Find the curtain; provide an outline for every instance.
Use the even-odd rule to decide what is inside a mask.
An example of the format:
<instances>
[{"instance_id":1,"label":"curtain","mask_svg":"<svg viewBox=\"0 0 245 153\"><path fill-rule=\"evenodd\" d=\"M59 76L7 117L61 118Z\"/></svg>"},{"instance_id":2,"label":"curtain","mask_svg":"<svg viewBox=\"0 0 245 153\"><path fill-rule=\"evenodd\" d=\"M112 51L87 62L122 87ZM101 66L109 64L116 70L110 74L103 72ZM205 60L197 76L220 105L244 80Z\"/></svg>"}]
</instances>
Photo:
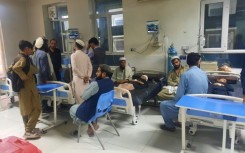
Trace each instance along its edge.
<instances>
[{"instance_id":1,"label":"curtain","mask_svg":"<svg viewBox=\"0 0 245 153\"><path fill-rule=\"evenodd\" d=\"M4 44L3 40L3 36L1 22L0 20L0 78L6 77L6 71L7 67L6 58Z\"/></svg>"}]
</instances>

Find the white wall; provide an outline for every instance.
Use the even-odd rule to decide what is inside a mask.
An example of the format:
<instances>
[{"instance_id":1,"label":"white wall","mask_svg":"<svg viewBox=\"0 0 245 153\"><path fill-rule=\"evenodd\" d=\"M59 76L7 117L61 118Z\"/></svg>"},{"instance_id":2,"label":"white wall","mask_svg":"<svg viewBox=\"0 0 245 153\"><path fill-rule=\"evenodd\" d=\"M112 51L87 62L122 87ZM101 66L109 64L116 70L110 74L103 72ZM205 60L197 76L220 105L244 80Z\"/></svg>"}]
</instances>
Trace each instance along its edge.
<instances>
[{"instance_id":1,"label":"white wall","mask_svg":"<svg viewBox=\"0 0 245 153\"><path fill-rule=\"evenodd\" d=\"M89 1L92 1L90 0L41 0L27 0L28 2L28 8L27 6L28 14L28 22L30 26L29 30L30 34L30 39L34 40L34 39L38 37L38 36L45 35L45 28L43 14L43 5L51 5L57 3L67 3L69 19L69 27L72 28L78 28L81 34L81 38L86 41L87 40L92 36L94 36L91 22L89 13L90 14L91 13Z\"/></svg>"},{"instance_id":2,"label":"white wall","mask_svg":"<svg viewBox=\"0 0 245 153\"><path fill-rule=\"evenodd\" d=\"M146 2L142 2L140 3L135 0L123 0L124 22L125 46L125 54L131 66L135 66L139 70L154 70L165 71L166 63L165 58L165 53L167 49L170 45L172 41L177 49L179 55L184 53L181 50L181 46L186 45L190 47L189 51L197 51L197 43L199 24L200 0L150 0ZM146 22L151 20L160 20L160 32L159 36L160 40L164 43L163 47L149 47L141 54L135 52L131 52L129 48L136 48L136 51L140 51L144 50L146 42L152 36L149 34L147 34L146 27Z\"/></svg>"},{"instance_id":3,"label":"white wall","mask_svg":"<svg viewBox=\"0 0 245 153\"><path fill-rule=\"evenodd\" d=\"M7 60L7 64L10 65L17 54L19 50L18 46L19 40L23 39L27 39L27 41L29 37L27 20L26 15L27 14L26 9L26 5L25 0L0 0L0 18L2 26L3 36L4 42L4 46Z\"/></svg>"},{"instance_id":4,"label":"white wall","mask_svg":"<svg viewBox=\"0 0 245 153\"><path fill-rule=\"evenodd\" d=\"M186 45L190 47L189 51L197 51L197 44L199 21L200 0L150 0L147 2L138 3L137 0L123 0L124 18L125 50L125 54L131 66L135 66L138 70L146 69L164 71L166 66L165 53L172 41L180 55L184 53L181 50L181 46ZM68 7L69 23L71 28L78 28L81 33L82 39L87 40L94 35L91 18L91 11L90 6L91 0L26 0L27 4L25 6L25 0L0 0L0 16L3 21L3 30L5 47L6 49L7 59L12 59L18 49L16 45L20 39L27 39L31 41L38 37L38 36L45 35L45 29L43 15L43 5L50 5L55 3L66 2ZM150 44L147 48L148 40L152 37L146 31L146 21L151 20L160 20L160 30L159 39L165 44L161 47L152 47ZM136 48L137 52L145 51L141 54L130 51L130 48ZM7 60L9 64L11 61Z\"/></svg>"}]
</instances>

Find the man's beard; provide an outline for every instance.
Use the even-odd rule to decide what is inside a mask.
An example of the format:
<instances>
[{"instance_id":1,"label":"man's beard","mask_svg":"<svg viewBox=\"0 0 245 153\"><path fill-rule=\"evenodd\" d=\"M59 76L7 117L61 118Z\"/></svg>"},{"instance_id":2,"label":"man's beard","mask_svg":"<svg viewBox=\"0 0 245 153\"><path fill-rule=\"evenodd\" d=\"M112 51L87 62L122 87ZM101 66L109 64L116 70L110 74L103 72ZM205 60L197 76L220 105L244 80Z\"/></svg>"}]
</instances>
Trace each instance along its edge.
<instances>
[{"instance_id":1,"label":"man's beard","mask_svg":"<svg viewBox=\"0 0 245 153\"><path fill-rule=\"evenodd\" d=\"M125 69L125 66L120 66L120 69L123 70Z\"/></svg>"},{"instance_id":2,"label":"man's beard","mask_svg":"<svg viewBox=\"0 0 245 153\"><path fill-rule=\"evenodd\" d=\"M175 71L176 70L180 68L180 64L179 66L174 66Z\"/></svg>"}]
</instances>

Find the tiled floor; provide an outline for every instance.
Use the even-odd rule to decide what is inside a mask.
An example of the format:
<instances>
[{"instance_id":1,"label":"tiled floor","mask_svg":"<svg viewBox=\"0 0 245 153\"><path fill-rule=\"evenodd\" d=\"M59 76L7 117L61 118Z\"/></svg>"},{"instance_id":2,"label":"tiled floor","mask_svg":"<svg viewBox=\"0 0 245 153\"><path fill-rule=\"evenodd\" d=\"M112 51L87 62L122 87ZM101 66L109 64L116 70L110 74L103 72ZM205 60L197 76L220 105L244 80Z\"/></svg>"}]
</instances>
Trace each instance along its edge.
<instances>
[{"instance_id":1,"label":"tiled floor","mask_svg":"<svg viewBox=\"0 0 245 153\"><path fill-rule=\"evenodd\" d=\"M34 144L45 153L98 153L102 152L115 153L140 153L176 153L180 152L181 146L181 130L178 128L176 132L172 133L170 132L162 131L159 127L163 122L162 118L159 112L159 108L149 107L142 107L142 114L138 125L131 125L129 116L118 114L112 114L113 120L120 134L119 138L105 117L99 120L100 127L98 131L98 134L104 143L106 150L102 150L100 145L95 137L89 138L86 133L86 127L84 124L82 131L82 136L80 139L80 143L77 143L75 137L71 136L71 131L75 130L76 126L72 122L67 111L59 112L59 118L67 119L69 123L61 125L50 130L38 140L29 141ZM216 153L221 152L222 133L222 129L200 127L196 135L192 136L186 135L192 144L191 152L206 153ZM18 107L14 107L0 112L0 138L14 135L15 136L22 137L24 130L22 120L20 116ZM236 152L245 153L245 147L243 142L245 142L245 134L243 133L243 141L238 145L236 145ZM227 147L229 147L230 139L227 139ZM38 124L38 127L45 127L41 124Z\"/></svg>"}]
</instances>

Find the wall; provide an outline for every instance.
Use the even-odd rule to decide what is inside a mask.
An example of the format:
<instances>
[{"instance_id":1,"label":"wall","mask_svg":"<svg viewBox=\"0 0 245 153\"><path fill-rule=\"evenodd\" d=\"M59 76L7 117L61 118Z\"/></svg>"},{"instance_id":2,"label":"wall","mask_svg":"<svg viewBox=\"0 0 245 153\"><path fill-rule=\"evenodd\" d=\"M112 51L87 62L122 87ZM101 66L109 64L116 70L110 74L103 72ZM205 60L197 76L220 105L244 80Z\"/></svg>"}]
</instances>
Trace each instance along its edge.
<instances>
[{"instance_id":1,"label":"wall","mask_svg":"<svg viewBox=\"0 0 245 153\"><path fill-rule=\"evenodd\" d=\"M43 15L43 11L44 5L51 5L57 3L67 3L69 18L69 24L70 28L78 28L81 34L81 38L86 41L87 40L92 36L94 36L93 31L91 24L90 16L91 12L90 7L90 1L92 0L27 0L28 2L28 22L30 25L29 31L30 33L30 39L33 40L39 36L44 35L45 35L45 28Z\"/></svg>"},{"instance_id":2,"label":"wall","mask_svg":"<svg viewBox=\"0 0 245 153\"><path fill-rule=\"evenodd\" d=\"M135 66L139 70L152 70L165 71L166 63L166 51L172 42L177 50L179 55L184 53L181 50L181 46L187 45L190 47L189 51L198 51L197 43L199 24L200 0L149 0L145 2L137 2L137 0L123 0L124 17L125 51L125 55L129 62L131 66ZM146 28L146 22L151 20L160 20L160 29L159 40L164 43L162 47L151 47L151 45L147 47L148 42L152 35L147 33ZM135 52L131 52L129 48L136 48L137 52L144 52L140 54Z\"/></svg>"},{"instance_id":3,"label":"wall","mask_svg":"<svg viewBox=\"0 0 245 153\"><path fill-rule=\"evenodd\" d=\"M181 50L181 46L186 45L190 47L189 51L197 51L197 44L199 21L200 0L150 0L147 2L137 2L137 0L123 0L124 16L125 51L125 55L128 59L131 66L135 66L138 70L147 69L154 70L165 71L166 64L165 60L166 56L165 52L171 43L174 42L176 48L180 54L184 54ZM3 31L5 47L6 49L7 59L12 59L18 49L18 48L12 44L17 44L20 39L27 39L31 41L38 37L38 36L45 35L45 28L43 16L43 5L50 5L56 3L67 3L68 9L70 27L79 29L81 33L82 39L87 40L94 35L92 26L90 4L92 0L17 0L13 1L7 0L0 0L0 16L3 21ZM153 47L148 44L151 35L146 33L146 21L151 20L160 20L160 30L159 39L164 45L160 47ZM137 52L144 52L140 54L135 52L131 52L129 48L136 48ZM25 5L25 1L27 1L27 5ZM8 60L8 64L12 61Z\"/></svg>"},{"instance_id":4,"label":"wall","mask_svg":"<svg viewBox=\"0 0 245 153\"><path fill-rule=\"evenodd\" d=\"M5 52L6 53L7 63L9 65L12 63L14 58L17 54L19 50L18 46L19 40L23 39L27 39L27 41L29 37L28 32L28 27L26 15L26 5L25 0L0 0L0 18L2 26L3 35Z\"/></svg>"}]
</instances>

